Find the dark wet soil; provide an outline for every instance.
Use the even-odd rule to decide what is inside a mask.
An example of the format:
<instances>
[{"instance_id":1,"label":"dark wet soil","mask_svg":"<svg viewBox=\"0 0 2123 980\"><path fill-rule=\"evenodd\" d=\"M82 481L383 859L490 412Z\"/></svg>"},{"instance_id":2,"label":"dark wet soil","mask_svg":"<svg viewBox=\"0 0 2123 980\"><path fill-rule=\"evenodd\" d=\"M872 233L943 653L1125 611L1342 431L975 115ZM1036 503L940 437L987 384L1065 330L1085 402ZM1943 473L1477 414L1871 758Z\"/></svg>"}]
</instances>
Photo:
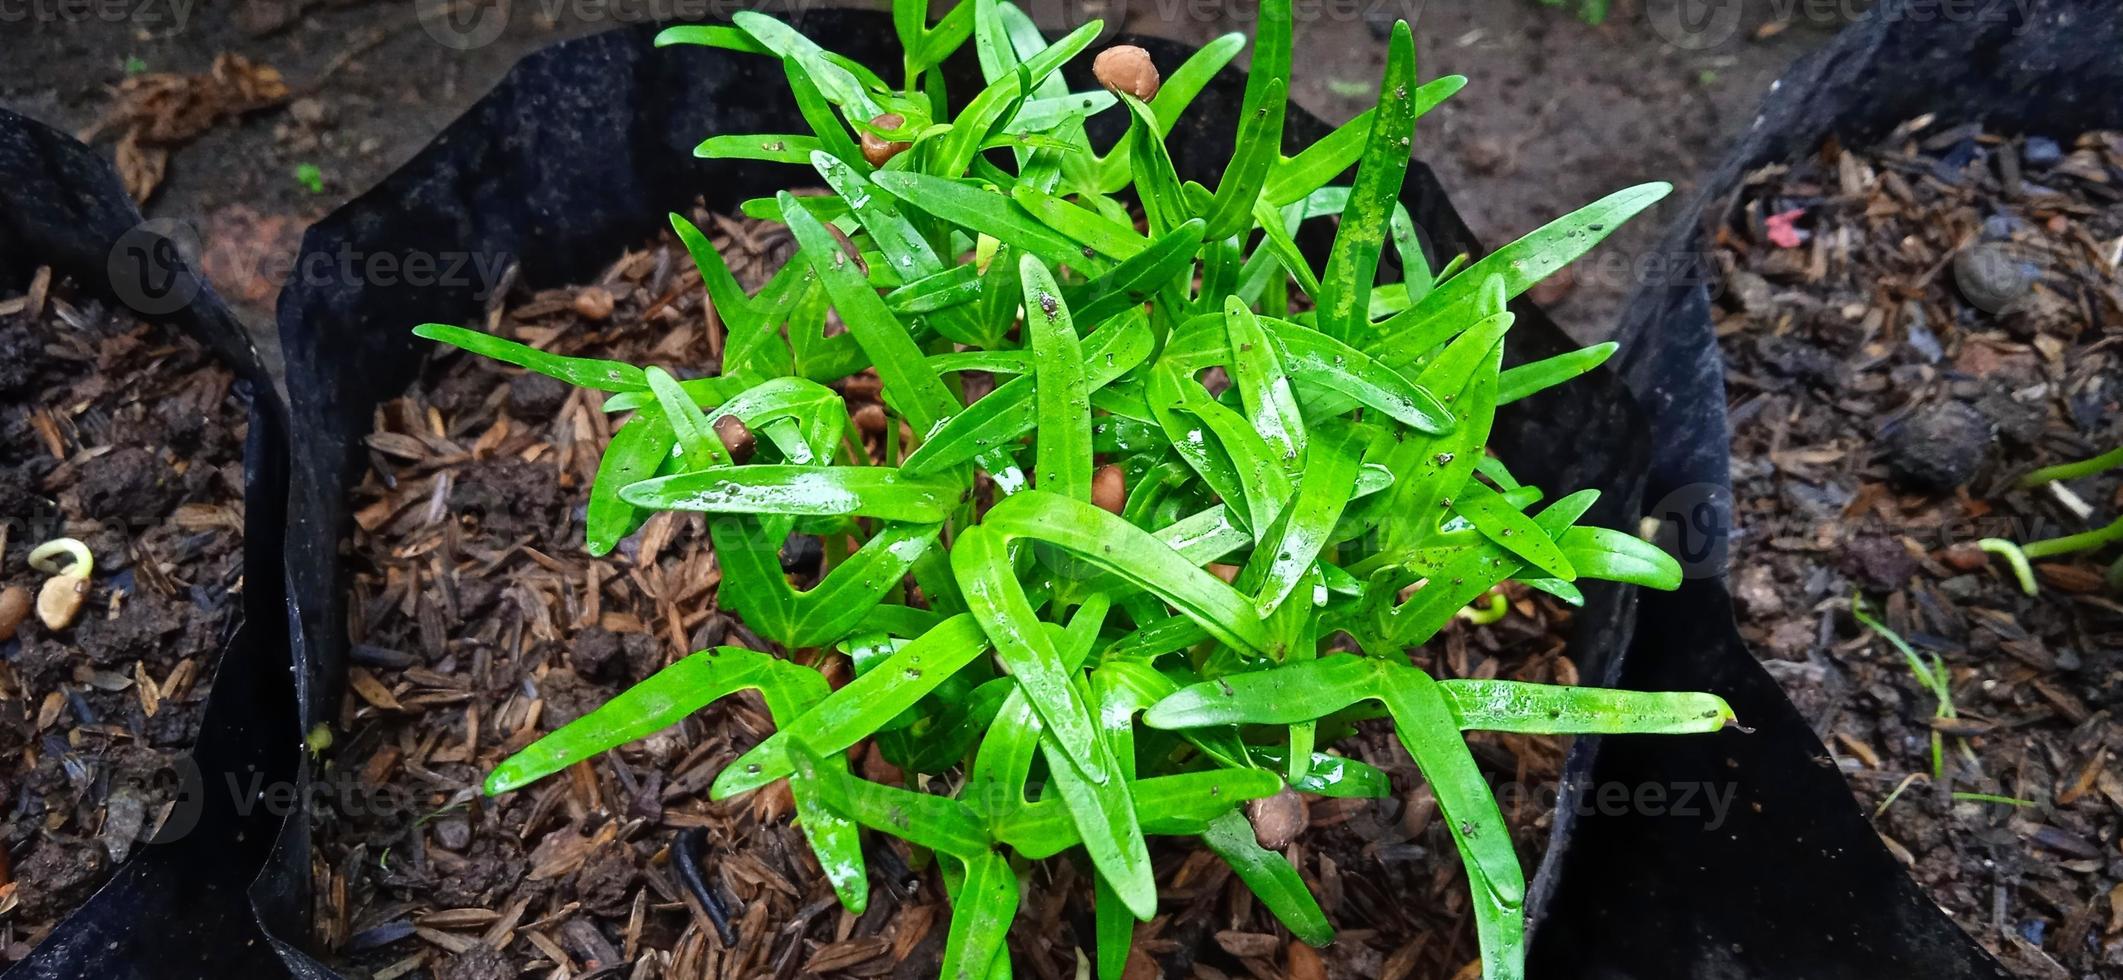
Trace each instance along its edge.
<instances>
[{"instance_id":1,"label":"dark wet soil","mask_svg":"<svg viewBox=\"0 0 2123 980\"><path fill-rule=\"evenodd\" d=\"M2017 479L2034 468L2091 457L2123 445L2123 295L2116 269L2123 238L2123 136L2109 132L2003 139L1972 129L1945 130L1916 120L1882 145L1851 153L1831 144L1812 159L1754 174L1718 239L1726 271L1718 329L1728 365L1738 523L1734 585L1744 633L1823 737L1889 847L1944 910L2021 976L2112 976L2123 970L2123 781L2123 589L2116 545L2034 562L2037 595L2024 595L2005 562L1976 547L1986 537L2025 543L2105 526L2123 513L2123 470L2027 489ZM1911 646L1923 669L1853 615L1854 603ZM1921 677L1940 674L1947 698Z\"/></svg>"},{"instance_id":2,"label":"dark wet soil","mask_svg":"<svg viewBox=\"0 0 2123 980\"><path fill-rule=\"evenodd\" d=\"M5 799L5 848L13 872L0 880L0 961L18 958L107 878L166 818L176 784L172 763L189 747L226 632L238 614L241 587L242 453L247 414L230 375L200 345L168 329L138 323L39 275L28 294L0 304L0 489L0 586L22 610L52 577L28 565L29 552L48 540L70 536L86 546L95 564L73 624L50 629L33 610L11 625L0 621L0 799Z\"/></svg>"}]
</instances>

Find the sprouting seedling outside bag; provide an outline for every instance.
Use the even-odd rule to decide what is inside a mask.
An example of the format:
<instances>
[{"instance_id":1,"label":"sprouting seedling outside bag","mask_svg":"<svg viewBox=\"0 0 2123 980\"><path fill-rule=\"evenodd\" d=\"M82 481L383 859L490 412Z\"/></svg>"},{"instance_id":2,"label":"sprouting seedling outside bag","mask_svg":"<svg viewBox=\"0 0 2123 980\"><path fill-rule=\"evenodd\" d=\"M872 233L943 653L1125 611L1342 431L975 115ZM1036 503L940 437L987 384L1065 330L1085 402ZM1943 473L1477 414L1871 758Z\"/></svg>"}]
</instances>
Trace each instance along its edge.
<instances>
[{"instance_id":1,"label":"sprouting seedling outside bag","mask_svg":"<svg viewBox=\"0 0 2123 980\"><path fill-rule=\"evenodd\" d=\"M656 510L703 513L722 573L718 601L782 651L826 647L850 658L854 680L834 690L820 671L770 653L724 646L690 655L504 761L485 783L497 795L659 730L728 694L758 690L778 730L721 771L710 791L719 800L787 779L800 824L843 905L861 912L869 894L859 827L893 835L938 856L954 904L942 975L1008 976L1005 936L1018 904L1024 863L1078 848L1095 869L1097 974L1119 978L1134 924L1158 908L1147 837L1198 838L1302 941L1327 944L1334 931L1289 860L1257 841L1242 805L1286 791L1371 798L1391 792L1384 772L1327 750L1369 703L1381 706L1434 790L1473 883L1486 972L1496 980L1524 974L1524 875L1461 731L1691 733L1723 728L1733 713L1712 694L1623 692L1429 677L1406 656L1506 581L1578 604L1580 577L1674 589L1679 564L1636 536L1579 524L1596 492L1548 498L1486 449L1496 408L1597 368L1611 343L1504 370L1509 301L1668 193L1664 183L1624 189L1479 260L1432 264L1399 197L1418 117L1462 87L1458 76L1419 85L1409 26L1393 31L1376 106L1290 158L1280 154L1291 74L1291 3L1264 1L1232 157L1215 189L1178 178L1163 138L1245 39L1219 38L1162 77L1139 50L1099 62L1110 91L1069 92L1058 69L1089 51L1098 22L1050 43L1008 2L967 0L932 24L925 0L900 0L892 14L905 53L896 84L761 14L664 31L658 44L701 44L780 59L809 132L712 136L698 155L789 166L789 187L824 181L831 195L753 199L742 211L789 227L797 257L748 295L697 227L672 215L728 335L721 365L691 381L661 367L557 356L474 331L430 323L415 333L603 392L618 425L588 496L586 548L604 555ZM876 461L846 438L852 422L835 382L874 369L889 413L916 436ZM869 741L906 773L954 773L949 795L875 784L849 772L846 750ZM792 586L775 556L791 534L823 537L828 558L810 589ZM970 41L986 83L977 93L947 92L936 66ZM1121 112L1129 130L1115 146L1093 147L1084 120ZM1300 227L1336 223L1324 267L1296 247ZM720 437L740 423L757 447L741 464ZM965 375L990 375L993 389L968 402ZM847 328L827 336L827 306Z\"/></svg>"}]
</instances>

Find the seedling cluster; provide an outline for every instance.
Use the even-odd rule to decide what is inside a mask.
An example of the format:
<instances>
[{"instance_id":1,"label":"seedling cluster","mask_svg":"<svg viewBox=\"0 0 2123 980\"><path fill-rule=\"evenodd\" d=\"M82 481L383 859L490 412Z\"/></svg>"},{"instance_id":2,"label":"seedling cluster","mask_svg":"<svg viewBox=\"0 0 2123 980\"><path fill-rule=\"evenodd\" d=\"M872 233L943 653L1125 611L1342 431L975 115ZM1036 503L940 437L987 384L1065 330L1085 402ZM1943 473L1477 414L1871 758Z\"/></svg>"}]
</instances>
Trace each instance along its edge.
<instances>
[{"instance_id":1,"label":"seedling cluster","mask_svg":"<svg viewBox=\"0 0 2123 980\"><path fill-rule=\"evenodd\" d=\"M417 334L611 394L604 409L629 415L615 432L587 500L587 549L602 555L659 509L704 513L722 575L718 600L780 651L720 647L688 656L500 764L485 789L504 794L605 750L652 734L721 697L756 689L779 729L724 769L710 791L719 800L787 779L800 825L843 904L860 912L868 887L858 827L898 836L937 858L955 904L941 974L952 979L1009 976L1006 940L1027 863L1075 850L1094 868L1097 974L1120 977L1134 924L1157 909L1148 836L1199 838L1305 943L1331 942L1332 928L1290 861L1261 843L1243 805L1283 793L1377 797L1391 792L1385 773L1328 749L1359 720L1386 715L1430 784L1472 880L1487 977L1522 976L1524 878L1500 812L1461 731L1705 733L1733 720L1721 699L1429 677L1406 655L1509 580L1575 604L1581 577L1675 588L1678 564L1634 535L1577 524L1597 495L1587 489L1549 501L1486 450L1496 408L1596 368L1611 344L1503 370L1509 301L1667 192L1651 184L1619 192L1478 261L1432 262L1400 197L1417 118L1462 87L1458 76L1418 84L1410 27L1395 26L1376 106L1290 158L1281 155L1291 65L1290 0L1264 0L1232 158L1214 190L1178 177L1163 138L1245 39L1222 37L1164 75L1108 77L1116 91L1069 91L1058 70L1092 46L1097 22L1050 42L1010 3L967 0L931 24L925 0L899 0L892 13L904 54L898 86L764 14L665 31L658 44L701 44L780 59L810 132L708 138L699 156L790 165L789 187L823 181L834 193L747 201L744 213L787 224L798 254L749 296L695 225L672 215L728 335L719 369L687 381L660 367L556 356L474 331L430 323ZM880 460L854 439L840 381L874 369L890 416ZM791 535L817 536L825 557L815 585L797 590L777 559ZM851 775L847 750L869 741L908 776L905 789ZM986 85L958 103L936 67L971 42ZM1306 222L1332 222L1332 246L1320 268L1295 244ZM1087 118L1121 112L1127 135L1102 153L1086 137ZM849 659L848 684L779 654Z\"/></svg>"}]
</instances>

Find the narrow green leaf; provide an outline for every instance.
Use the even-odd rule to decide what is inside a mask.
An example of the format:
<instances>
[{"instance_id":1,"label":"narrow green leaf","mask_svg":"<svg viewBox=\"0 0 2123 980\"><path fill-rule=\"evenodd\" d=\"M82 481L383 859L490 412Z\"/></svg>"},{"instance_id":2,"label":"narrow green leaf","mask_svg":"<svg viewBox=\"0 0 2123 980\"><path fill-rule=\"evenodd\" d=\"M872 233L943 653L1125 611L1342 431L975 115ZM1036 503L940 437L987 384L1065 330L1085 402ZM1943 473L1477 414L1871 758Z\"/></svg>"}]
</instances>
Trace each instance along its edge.
<instances>
[{"instance_id":1,"label":"narrow green leaf","mask_svg":"<svg viewBox=\"0 0 2123 980\"><path fill-rule=\"evenodd\" d=\"M763 464L715 467L638 482L620 491L621 499L638 507L716 513L867 517L918 524L942 523L959 502L960 488L953 480L907 477L896 469L880 467L826 467Z\"/></svg>"},{"instance_id":2,"label":"narrow green leaf","mask_svg":"<svg viewBox=\"0 0 2123 980\"><path fill-rule=\"evenodd\" d=\"M1217 189L1214 204L1207 215L1210 239L1223 239L1244 230L1269 173L1279 160L1291 67L1291 6L1289 0L1262 0L1255 27L1255 47L1243 101L1233 157L1226 166Z\"/></svg>"},{"instance_id":3,"label":"narrow green leaf","mask_svg":"<svg viewBox=\"0 0 2123 980\"><path fill-rule=\"evenodd\" d=\"M1023 376L1004 383L940 427L901 466L912 477L938 473L1000 447L1007 446L1033 430L1037 419L1034 378ZM1148 355L1154 342L1145 319L1139 313L1115 318L1084 340L1081 363L1089 365L1088 384L1095 391L1136 366Z\"/></svg>"},{"instance_id":4,"label":"narrow green leaf","mask_svg":"<svg viewBox=\"0 0 2123 980\"><path fill-rule=\"evenodd\" d=\"M592 557L606 555L645 518L641 511L618 497L622 488L653 476L670 455L677 442L668 421L658 408L643 408L615 430L600 462L588 499L585 516L585 549Z\"/></svg>"},{"instance_id":5,"label":"narrow green leaf","mask_svg":"<svg viewBox=\"0 0 2123 980\"><path fill-rule=\"evenodd\" d=\"M1042 627L1014 574L1005 533L995 530L992 509L990 522L963 530L951 552L951 566L969 607L1050 734L1091 783L1108 781L1114 774L1098 767L1103 754L1087 708L1062 666L1061 655ZM1034 493L1050 497L1041 491L1027 491L997 504L997 511Z\"/></svg>"},{"instance_id":6,"label":"narrow green leaf","mask_svg":"<svg viewBox=\"0 0 2123 980\"><path fill-rule=\"evenodd\" d=\"M1385 689L1387 706L1400 738L1429 783L1475 887L1477 919L1485 921L1483 951L1485 976L1522 978L1524 961L1523 928L1524 876L1498 805L1463 739L1457 733L1448 704L1437 683L1418 669L1403 667L1394 671Z\"/></svg>"},{"instance_id":7,"label":"narrow green leaf","mask_svg":"<svg viewBox=\"0 0 2123 980\"><path fill-rule=\"evenodd\" d=\"M1317 319L1320 331L1336 338L1363 338L1369 335L1368 302L1393 205L1398 199L1409 161L1417 111L1413 97L1416 70L1412 34L1405 20L1394 25L1378 104L1349 203L1345 210L1323 275Z\"/></svg>"},{"instance_id":8,"label":"narrow green leaf","mask_svg":"<svg viewBox=\"0 0 2123 980\"><path fill-rule=\"evenodd\" d=\"M1363 700L1380 697L1383 672L1388 666L1384 661L1349 655L1337 655L1265 670L1240 673L1186 686L1150 708L1143 716L1144 724L1157 729L1199 728L1234 724L1292 724L1319 719Z\"/></svg>"},{"instance_id":9,"label":"narrow green leaf","mask_svg":"<svg viewBox=\"0 0 2123 980\"><path fill-rule=\"evenodd\" d=\"M1268 205L1278 208L1297 202L1335 179L1358 161L1364 151L1377 110L1370 109L1348 121L1298 154L1280 162L1271 173L1261 197ZM1442 76L1419 87L1414 94L1415 107L1419 117L1465 86L1467 80L1463 75Z\"/></svg>"},{"instance_id":10,"label":"narrow green leaf","mask_svg":"<svg viewBox=\"0 0 2123 980\"><path fill-rule=\"evenodd\" d=\"M645 679L589 713L538 740L497 766L483 784L487 796L512 791L606 750L652 735L716 700L742 690L758 689L768 696L769 707L803 705L825 696L825 681L815 672L761 653L734 647L724 647L691 655Z\"/></svg>"},{"instance_id":11,"label":"narrow green leaf","mask_svg":"<svg viewBox=\"0 0 2123 980\"><path fill-rule=\"evenodd\" d=\"M858 823L964 861L992 854L990 837L974 813L965 804L947 797L890 787L860 779L826 765L829 760L798 745L792 746L796 777L814 780L828 806Z\"/></svg>"},{"instance_id":12,"label":"narrow green leaf","mask_svg":"<svg viewBox=\"0 0 2123 980\"><path fill-rule=\"evenodd\" d=\"M646 389L647 383L640 367L615 361L569 357L548 353L529 346L481 332L443 324L430 323L415 327L413 333L419 337L452 345L476 354L528 369L582 387L615 392Z\"/></svg>"},{"instance_id":13,"label":"narrow green leaf","mask_svg":"<svg viewBox=\"0 0 2123 980\"><path fill-rule=\"evenodd\" d=\"M1539 734L1683 734L1713 732L1736 723L1736 716L1723 699L1708 693L1652 693L1537 684L1497 680L1452 679L1439 682L1461 729Z\"/></svg>"},{"instance_id":14,"label":"narrow green leaf","mask_svg":"<svg viewBox=\"0 0 2123 980\"><path fill-rule=\"evenodd\" d=\"M947 619L897 651L880 664L830 694L816 705L725 767L710 788L711 799L720 800L755 789L782 778L796 769L791 744L802 744L823 755L841 752L882 728L888 722L910 708L989 648L984 633L972 616L963 614Z\"/></svg>"},{"instance_id":15,"label":"narrow green leaf","mask_svg":"<svg viewBox=\"0 0 2123 980\"><path fill-rule=\"evenodd\" d=\"M1348 502L1352 499L1359 466L1358 449L1347 435L1315 440L1293 500L1278 517L1276 525L1263 540L1263 546L1255 550L1240 580L1259 583L1254 609L1264 617L1273 614L1310 571L1324 549Z\"/></svg>"},{"instance_id":16,"label":"narrow green leaf","mask_svg":"<svg viewBox=\"0 0 2123 980\"><path fill-rule=\"evenodd\" d=\"M1577 574L1570 560L1551 538L1530 518L1513 506L1500 494L1477 481L1470 480L1463 483L1452 499L1453 510L1466 518L1488 539L1552 576L1565 581L1575 580Z\"/></svg>"},{"instance_id":17,"label":"narrow green leaf","mask_svg":"<svg viewBox=\"0 0 2123 980\"><path fill-rule=\"evenodd\" d=\"M1500 377L1497 401L1499 405L1509 404L1588 373L1606 362L1620 346L1613 342L1606 342L1505 370Z\"/></svg>"},{"instance_id":18,"label":"narrow green leaf","mask_svg":"<svg viewBox=\"0 0 2123 980\"><path fill-rule=\"evenodd\" d=\"M1238 391L1249 421L1271 451L1280 454L1284 468L1295 469L1306 447L1307 435L1303 418L1274 345L1253 312L1235 295L1225 298L1224 319L1232 385Z\"/></svg>"},{"instance_id":19,"label":"narrow green leaf","mask_svg":"<svg viewBox=\"0 0 2123 980\"><path fill-rule=\"evenodd\" d=\"M1097 324L1126 309L1144 302L1160 289L1171 284L1190 267L1202 244L1203 224L1198 218L1183 223L1096 279L1082 285L1063 290L1069 308L1075 311L1075 319L1082 323Z\"/></svg>"},{"instance_id":20,"label":"narrow green leaf","mask_svg":"<svg viewBox=\"0 0 2123 980\"><path fill-rule=\"evenodd\" d=\"M807 163L811 153L823 151L824 146L817 137L789 135L725 135L708 138L694 148L694 156L704 159L731 159L793 164Z\"/></svg>"},{"instance_id":21,"label":"narrow green leaf","mask_svg":"<svg viewBox=\"0 0 2123 980\"><path fill-rule=\"evenodd\" d=\"M1379 324L1376 338L1366 349L1392 364L1403 364L1425 352L1406 342L1408 337L1427 337L1457 321L1464 323L1490 277L1502 277L1506 300L1516 296L1591 249L1625 221L1667 196L1672 185L1661 182L1639 185L1611 194L1486 256L1467 269L1440 283L1422 303Z\"/></svg>"},{"instance_id":22,"label":"narrow green leaf","mask_svg":"<svg viewBox=\"0 0 2123 980\"><path fill-rule=\"evenodd\" d=\"M1005 499L991 508L982 526L1013 539L1029 538L1050 543L1122 577L1135 587L1151 591L1225 643L1240 649L1263 653L1268 645L1266 631L1246 600L1219 579L1197 567L1147 533L1090 503L1028 490Z\"/></svg>"},{"instance_id":23,"label":"narrow green leaf","mask_svg":"<svg viewBox=\"0 0 2123 980\"><path fill-rule=\"evenodd\" d=\"M705 414L681 388L675 378L659 367L645 368L645 377L658 402L662 415L671 425L675 440L674 450L678 471L685 472L702 469L712 466L731 466L733 461Z\"/></svg>"},{"instance_id":24,"label":"narrow green leaf","mask_svg":"<svg viewBox=\"0 0 2123 980\"><path fill-rule=\"evenodd\" d=\"M1296 870L1282 854L1264 849L1257 842L1253 826L1242 813L1234 810L1211 822L1202 837L1203 843L1225 861L1261 902L1297 938L1311 946L1325 946L1334 940L1334 929Z\"/></svg>"},{"instance_id":25,"label":"narrow green leaf","mask_svg":"<svg viewBox=\"0 0 2123 980\"><path fill-rule=\"evenodd\" d=\"M1020 900L1019 883L1006 858L990 850L964 860L965 873L954 904L939 976L949 980L984 980L994 975L997 962L1007 962L1007 934Z\"/></svg>"},{"instance_id":26,"label":"narrow green leaf","mask_svg":"<svg viewBox=\"0 0 2123 980\"><path fill-rule=\"evenodd\" d=\"M1042 224L1006 195L957 180L906 171L892 170L873 174L873 183L917 209L962 228L989 235L1059 265L1084 262L1080 249L1066 237Z\"/></svg>"},{"instance_id":27,"label":"narrow green leaf","mask_svg":"<svg viewBox=\"0 0 2123 980\"><path fill-rule=\"evenodd\" d=\"M654 47L663 47L683 44L700 45L754 54L773 55L772 51L738 28L718 25L682 25L663 29L654 40Z\"/></svg>"},{"instance_id":28,"label":"narrow green leaf","mask_svg":"<svg viewBox=\"0 0 2123 980\"><path fill-rule=\"evenodd\" d=\"M1070 314L1051 272L1033 255L1022 256L1019 269L1026 302L1025 318L1034 360L1037 431L1035 471L1039 489L1089 501L1093 463L1089 391L1082 349Z\"/></svg>"},{"instance_id":29,"label":"narrow green leaf","mask_svg":"<svg viewBox=\"0 0 2123 980\"><path fill-rule=\"evenodd\" d=\"M1619 531L1604 528L1572 527L1557 539L1561 552L1587 577L1622 582L1668 591L1678 588L1683 580L1683 570L1674 558L1655 545Z\"/></svg>"},{"instance_id":30,"label":"narrow green leaf","mask_svg":"<svg viewBox=\"0 0 2123 980\"><path fill-rule=\"evenodd\" d=\"M777 196L783 206L785 221L799 243L800 251L824 285L848 330L871 360L884 382L884 395L919 432L926 432L958 409L958 402L925 362L919 347L822 224L794 204L795 198L786 191Z\"/></svg>"},{"instance_id":31,"label":"narrow green leaf","mask_svg":"<svg viewBox=\"0 0 2123 980\"><path fill-rule=\"evenodd\" d=\"M1145 250L1150 243L1133 228L1030 186L1021 184L1010 189L1011 196L1035 221L1072 241L1109 258L1127 261Z\"/></svg>"}]
</instances>

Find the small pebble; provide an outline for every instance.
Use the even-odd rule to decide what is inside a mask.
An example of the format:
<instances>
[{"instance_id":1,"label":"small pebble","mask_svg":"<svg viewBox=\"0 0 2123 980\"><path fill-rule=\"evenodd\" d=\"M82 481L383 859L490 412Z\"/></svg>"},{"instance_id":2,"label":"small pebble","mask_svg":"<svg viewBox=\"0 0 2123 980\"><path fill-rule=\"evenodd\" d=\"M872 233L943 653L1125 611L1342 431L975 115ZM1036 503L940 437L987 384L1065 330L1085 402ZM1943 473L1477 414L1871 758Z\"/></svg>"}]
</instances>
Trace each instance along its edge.
<instances>
[{"instance_id":1,"label":"small pebble","mask_svg":"<svg viewBox=\"0 0 2123 980\"><path fill-rule=\"evenodd\" d=\"M1247 814L1253 824L1259 846L1269 850L1280 851L1309 826L1309 814L1305 799L1295 789L1285 786L1274 795L1255 799L1247 803Z\"/></svg>"},{"instance_id":2,"label":"small pebble","mask_svg":"<svg viewBox=\"0 0 2123 980\"><path fill-rule=\"evenodd\" d=\"M436 842L445 849L454 852L462 852L471 842L471 831L467 821L460 817L445 817L434 822L434 830Z\"/></svg>"},{"instance_id":3,"label":"small pebble","mask_svg":"<svg viewBox=\"0 0 2123 980\"><path fill-rule=\"evenodd\" d=\"M1979 243L1963 250L1955 256L1952 265L1956 285L1961 293L1973 305L1986 312L1995 314L2004 310L2027 294L2033 278L2025 266L2008 247L1992 243Z\"/></svg>"},{"instance_id":4,"label":"small pebble","mask_svg":"<svg viewBox=\"0 0 2123 980\"><path fill-rule=\"evenodd\" d=\"M329 114L326 102L316 98L299 98L290 103L288 109L290 116L303 125L317 127L326 122Z\"/></svg>"},{"instance_id":5,"label":"small pebble","mask_svg":"<svg viewBox=\"0 0 2123 980\"><path fill-rule=\"evenodd\" d=\"M599 286L592 286L584 289L576 295L573 306L576 312L585 318L595 321L604 320L612 314L616 302L612 293L606 288Z\"/></svg>"},{"instance_id":6,"label":"small pebble","mask_svg":"<svg viewBox=\"0 0 2123 980\"><path fill-rule=\"evenodd\" d=\"M2051 166L2061 161L2063 157L2062 147L2054 140L2046 137L2032 136L2027 138L2021 151L2021 156L2024 163L2030 166L2041 167Z\"/></svg>"},{"instance_id":7,"label":"small pebble","mask_svg":"<svg viewBox=\"0 0 2123 980\"><path fill-rule=\"evenodd\" d=\"M1992 423L1972 406L1956 399L1920 406L1883 438L1882 449L1885 463L1897 483L1915 490L1946 494L1974 477L1994 445Z\"/></svg>"}]
</instances>

